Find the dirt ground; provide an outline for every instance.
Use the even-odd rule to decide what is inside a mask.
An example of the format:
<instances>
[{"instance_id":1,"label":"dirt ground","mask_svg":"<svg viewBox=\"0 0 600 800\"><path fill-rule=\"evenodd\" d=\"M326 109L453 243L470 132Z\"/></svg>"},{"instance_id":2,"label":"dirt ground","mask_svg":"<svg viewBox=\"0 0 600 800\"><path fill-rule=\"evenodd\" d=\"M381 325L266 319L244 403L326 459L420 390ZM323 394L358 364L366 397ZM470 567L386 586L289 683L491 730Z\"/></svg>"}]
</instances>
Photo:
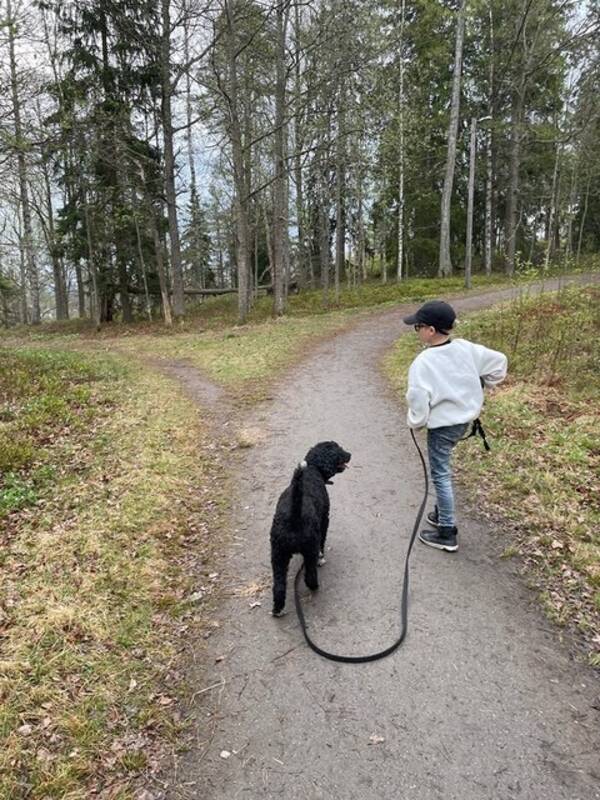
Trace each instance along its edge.
<instances>
[{"instance_id":1,"label":"dirt ground","mask_svg":"<svg viewBox=\"0 0 600 800\"><path fill-rule=\"evenodd\" d=\"M404 555L422 492L421 469L405 424L405 413L380 373L380 358L406 328L400 319L412 305L374 315L316 348L243 423L257 440L239 468L233 518L232 544L223 555L218 581L225 597L215 618L220 627L199 649L193 723L196 739L169 779L168 799L227 800L266 798L314 800L413 800L592 800L600 797L600 682L596 673L576 661L511 565L498 557L505 544L502 533L459 502L460 551L454 556L415 544L411 564L409 626L406 641L394 655L369 665L342 665L321 659L305 646L293 605L293 577L299 563L295 558L289 571L287 616L271 618L269 528L276 500L307 450L319 440L333 439L352 452L351 468L329 487L332 508L326 565L320 570L321 590L303 601L312 636L326 649L362 655L386 646L397 636ZM210 388L192 369L178 365L170 370L203 405L211 403ZM512 290L499 290L455 302L458 312L485 307L508 297Z\"/></svg>"}]
</instances>

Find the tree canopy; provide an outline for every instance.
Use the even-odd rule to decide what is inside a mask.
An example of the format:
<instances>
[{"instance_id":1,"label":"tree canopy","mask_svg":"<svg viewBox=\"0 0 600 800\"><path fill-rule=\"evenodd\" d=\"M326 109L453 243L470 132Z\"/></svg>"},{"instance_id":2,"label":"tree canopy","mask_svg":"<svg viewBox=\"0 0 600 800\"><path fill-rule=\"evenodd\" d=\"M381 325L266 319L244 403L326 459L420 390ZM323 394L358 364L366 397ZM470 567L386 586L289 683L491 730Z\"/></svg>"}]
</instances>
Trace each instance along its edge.
<instances>
[{"instance_id":1,"label":"tree canopy","mask_svg":"<svg viewBox=\"0 0 600 800\"><path fill-rule=\"evenodd\" d=\"M285 313L289 284L323 289L325 303L335 301L341 283L448 274L466 268L512 273L524 264L575 263L600 249L600 59L600 7L571 0L324 0L265 2L254 0L37 0L1 1L1 75L8 90L0 101L0 319L5 325L76 316L104 322L162 315L167 323L186 314L186 298L237 290L240 321L244 321L261 286L273 291L273 314Z\"/></svg>"}]
</instances>

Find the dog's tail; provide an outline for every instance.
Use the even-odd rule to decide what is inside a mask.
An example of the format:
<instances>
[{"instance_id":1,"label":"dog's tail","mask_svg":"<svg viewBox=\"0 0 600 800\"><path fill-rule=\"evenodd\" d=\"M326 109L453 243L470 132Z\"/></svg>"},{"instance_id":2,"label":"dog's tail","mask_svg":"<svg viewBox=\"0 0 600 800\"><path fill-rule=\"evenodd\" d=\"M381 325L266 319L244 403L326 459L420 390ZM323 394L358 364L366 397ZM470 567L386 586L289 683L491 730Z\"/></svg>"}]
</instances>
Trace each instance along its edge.
<instances>
[{"instance_id":1,"label":"dog's tail","mask_svg":"<svg viewBox=\"0 0 600 800\"><path fill-rule=\"evenodd\" d=\"M306 461L302 461L298 465L293 474L291 485L291 510L292 520L300 520L303 494L302 483L302 477L307 465Z\"/></svg>"}]
</instances>

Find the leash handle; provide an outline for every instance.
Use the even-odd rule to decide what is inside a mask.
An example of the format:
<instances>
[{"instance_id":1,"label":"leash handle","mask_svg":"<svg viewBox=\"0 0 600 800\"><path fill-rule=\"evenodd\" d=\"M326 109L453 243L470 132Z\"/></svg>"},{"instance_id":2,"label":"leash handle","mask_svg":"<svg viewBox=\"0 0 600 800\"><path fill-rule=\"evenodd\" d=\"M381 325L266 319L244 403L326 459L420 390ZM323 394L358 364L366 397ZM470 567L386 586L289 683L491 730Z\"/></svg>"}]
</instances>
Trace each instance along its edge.
<instances>
[{"instance_id":1,"label":"leash handle","mask_svg":"<svg viewBox=\"0 0 600 800\"><path fill-rule=\"evenodd\" d=\"M470 438L479 435L483 442L484 448L488 453L491 449L491 448L487 440L485 431L482 425L480 418L478 417L473 421L471 431L466 438Z\"/></svg>"},{"instance_id":2,"label":"leash handle","mask_svg":"<svg viewBox=\"0 0 600 800\"><path fill-rule=\"evenodd\" d=\"M411 436L418 453L423 468L424 482L424 495L415 520L405 560L403 584L401 599L401 631L398 638L390 646L383 650L363 656L349 656L331 653L319 647L310 637L307 631L307 626L300 599L299 586L300 577L304 569L304 563L297 571L294 584L294 597L296 610L305 639L310 648L319 655L329 660L344 663L363 663L375 661L390 655L400 646L404 639L407 631L409 575L409 559L421 522L426 506L429 487L429 481L426 463L422 451L418 444L413 430L411 429Z\"/></svg>"}]
</instances>

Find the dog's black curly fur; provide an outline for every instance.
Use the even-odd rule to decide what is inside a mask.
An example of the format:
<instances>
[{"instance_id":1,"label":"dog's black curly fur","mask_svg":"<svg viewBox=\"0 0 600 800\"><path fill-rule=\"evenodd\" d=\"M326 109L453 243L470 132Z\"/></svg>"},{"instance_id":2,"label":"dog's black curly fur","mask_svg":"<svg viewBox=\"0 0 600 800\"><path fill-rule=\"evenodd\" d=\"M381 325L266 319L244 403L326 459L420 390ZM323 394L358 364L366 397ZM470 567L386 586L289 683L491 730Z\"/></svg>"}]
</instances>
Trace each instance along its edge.
<instances>
[{"instance_id":1,"label":"dog's black curly fur","mask_svg":"<svg viewBox=\"0 0 600 800\"><path fill-rule=\"evenodd\" d=\"M304 461L296 468L290 484L281 495L278 501L271 529L271 556L273 572L273 615L280 616L285 606L287 573L292 554L299 553L304 557L304 572L306 585L312 590L318 590L317 566L324 550L329 521L330 503L326 485L334 475L343 472L351 458L351 454L332 441L319 443L309 450Z\"/></svg>"}]
</instances>

